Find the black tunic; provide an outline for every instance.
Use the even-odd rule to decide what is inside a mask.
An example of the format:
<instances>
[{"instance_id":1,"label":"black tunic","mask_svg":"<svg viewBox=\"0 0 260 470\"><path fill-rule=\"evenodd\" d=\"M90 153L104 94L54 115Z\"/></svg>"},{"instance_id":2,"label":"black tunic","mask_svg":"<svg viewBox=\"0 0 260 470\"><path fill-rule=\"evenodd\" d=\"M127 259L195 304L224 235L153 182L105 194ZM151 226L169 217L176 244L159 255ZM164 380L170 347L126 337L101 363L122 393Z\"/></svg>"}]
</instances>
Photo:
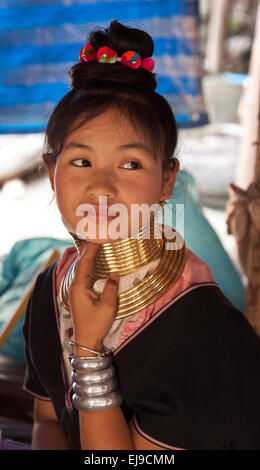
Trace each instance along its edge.
<instances>
[{"instance_id":1,"label":"black tunic","mask_svg":"<svg viewBox=\"0 0 260 470\"><path fill-rule=\"evenodd\" d=\"M133 416L136 430L147 439L166 449L180 448L209 450L234 448L239 449L260 449L260 339L242 313L236 310L216 285L204 283L200 288L189 289L173 303L164 306L162 313L154 316L114 351L113 356L123 400L121 408L127 421ZM80 449L80 438L78 412L72 406L71 391L66 384L59 330L55 290L55 263L38 276L35 287L28 303L24 326L25 350L27 365L24 388L38 398L52 401L61 427L68 437L72 449Z\"/></svg>"}]
</instances>

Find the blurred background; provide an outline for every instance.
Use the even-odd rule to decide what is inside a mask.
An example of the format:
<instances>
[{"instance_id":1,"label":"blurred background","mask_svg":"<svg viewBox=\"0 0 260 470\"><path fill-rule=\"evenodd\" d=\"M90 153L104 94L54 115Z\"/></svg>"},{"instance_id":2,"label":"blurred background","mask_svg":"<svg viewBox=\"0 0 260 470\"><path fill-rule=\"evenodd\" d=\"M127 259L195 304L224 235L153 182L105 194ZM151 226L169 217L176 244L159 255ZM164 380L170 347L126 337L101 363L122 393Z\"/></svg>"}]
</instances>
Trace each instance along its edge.
<instances>
[{"instance_id":1,"label":"blurred background","mask_svg":"<svg viewBox=\"0 0 260 470\"><path fill-rule=\"evenodd\" d=\"M226 236L224 209L228 198L228 184L234 181L239 158L239 145L242 129L238 113L238 107L247 76L254 34L258 0L142 1L122 1L118 10L118 2L109 1L37 0L1 0L0 53L1 59L0 90L0 212L2 223L0 255L8 252L15 242L25 237L46 236L68 238L68 234L61 223L54 202L49 204L53 194L44 173L37 170L43 148L45 124L54 106L68 90L68 70L75 61L89 31L94 27L106 27L114 17L129 26L142 28L151 34L155 43L155 70L158 75L158 92L163 94L172 104L181 132L178 154L182 167L194 175L198 186L200 201L206 215L217 231L225 247L236 263L237 259L233 238Z\"/></svg>"},{"instance_id":2,"label":"blurred background","mask_svg":"<svg viewBox=\"0 0 260 470\"><path fill-rule=\"evenodd\" d=\"M153 58L158 79L157 92L163 94L172 106L180 131L177 153L181 165L172 202L184 204L185 225L184 237L188 247L207 263L224 293L233 304L247 315L253 326L260 333L260 282L259 223L260 201L259 169L260 35L259 0L102 0L0 0L0 207L1 229L0 259L0 345L3 363L0 359L0 381L5 369L11 375L11 358L14 362L14 377L18 377L17 360L23 362L23 343L21 331L26 300L24 295L29 293L37 273L45 264L55 248L60 254L73 243L61 220L46 173L40 163L44 145L44 130L49 116L55 105L69 89L68 70L75 62L89 32L94 28L107 27L113 18L128 26L143 29L152 36L155 46ZM6 367L5 358L10 359Z\"/></svg>"},{"instance_id":3,"label":"blurred background","mask_svg":"<svg viewBox=\"0 0 260 470\"><path fill-rule=\"evenodd\" d=\"M105 27L113 17L129 26L142 28L151 34L155 43L155 70L158 75L158 92L163 94L172 104L181 132L178 154L182 168L194 175L198 187L200 202L204 213L217 232L224 246L239 270L236 246L233 237L228 236L225 223L225 206L228 199L229 182L234 182L238 164L240 140L242 129L238 113L239 104L247 76L254 35L258 0L142 1L122 1L118 10L118 2L107 1L39 0L1 0L0 53L1 59L0 90L0 214L2 223L0 255L9 252L15 242L27 237L49 236L68 239L68 235L62 224L54 201L50 204L52 192L44 172L38 172L44 140L44 128L53 107L68 90L68 69L78 58L78 53L91 29L98 26Z\"/></svg>"}]
</instances>

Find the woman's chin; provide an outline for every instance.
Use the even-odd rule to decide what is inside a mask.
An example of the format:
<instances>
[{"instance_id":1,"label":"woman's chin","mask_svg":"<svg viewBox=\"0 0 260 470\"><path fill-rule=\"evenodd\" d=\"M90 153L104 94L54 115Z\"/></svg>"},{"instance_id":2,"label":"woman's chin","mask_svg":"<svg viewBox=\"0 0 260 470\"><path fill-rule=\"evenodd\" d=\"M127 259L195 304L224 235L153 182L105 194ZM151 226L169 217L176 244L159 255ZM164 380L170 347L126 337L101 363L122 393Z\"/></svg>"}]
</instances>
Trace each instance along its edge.
<instances>
[{"instance_id":1,"label":"woman's chin","mask_svg":"<svg viewBox=\"0 0 260 470\"><path fill-rule=\"evenodd\" d=\"M131 230L129 230L128 221L120 225L108 223L106 223L99 221L95 224L87 224L83 226L78 225L76 228L76 233L79 238L84 240L90 243L98 244L113 243L131 237Z\"/></svg>"},{"instance_id":2,"label":"woman's chin","mask_svg":"<svg viewBox=\"0 0 260 470\"><path fill-rule=\"evenodd\" d=\"M120 238L120 237L116 239L110 237L102 238L94 237L88 238L90 237L86 237L84 240L85 242L90 243L102 245L101 244L113 243L118 242L129 237L124 237Z\"/></svg>"}]
</instances>

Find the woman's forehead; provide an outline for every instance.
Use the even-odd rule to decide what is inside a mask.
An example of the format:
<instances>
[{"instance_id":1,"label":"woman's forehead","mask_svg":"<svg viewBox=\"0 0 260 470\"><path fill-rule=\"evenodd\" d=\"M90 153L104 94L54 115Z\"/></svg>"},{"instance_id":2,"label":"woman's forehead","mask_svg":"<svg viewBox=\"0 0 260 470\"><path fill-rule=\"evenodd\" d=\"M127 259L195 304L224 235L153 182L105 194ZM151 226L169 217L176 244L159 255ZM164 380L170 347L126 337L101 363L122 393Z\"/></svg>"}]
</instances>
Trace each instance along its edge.
<instances>
[{"instance_id":1,"label":"woman's forehead","mask_svg":"<svg viewBox=\"0 0 260 470\"><path fill-rule=\"evenodd\" d=\"M150 152L150 147L148 144L146 136L142 130L135 127L129 119L118 110L109 110L96 117L86 121L85 120L84 116L79 117L74 123L69 132L65 137L64 144L73 141L76 137L85 138L89 141L111 140L119 142L123 144L131 143L132 141L138 143L146 150Z\"/></svg>"}]
</instances>

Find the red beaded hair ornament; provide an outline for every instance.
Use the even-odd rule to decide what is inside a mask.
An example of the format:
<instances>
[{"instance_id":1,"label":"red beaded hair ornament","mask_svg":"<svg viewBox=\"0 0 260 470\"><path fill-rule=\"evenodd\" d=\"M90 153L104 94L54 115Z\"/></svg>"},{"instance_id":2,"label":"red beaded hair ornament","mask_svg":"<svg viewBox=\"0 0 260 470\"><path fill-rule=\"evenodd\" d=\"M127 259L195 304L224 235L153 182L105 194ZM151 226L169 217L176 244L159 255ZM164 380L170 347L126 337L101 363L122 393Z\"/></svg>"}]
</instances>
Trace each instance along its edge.
<instances>
[{"instance_id":1,"label":"red beaded hair ornament","mask_svg":"<svg viewBox=\"0 0 260 470\"><path fill-rule=\"evenodd\" d=\"M79 61L84 62L96 61L104 63L114 63L118 61L122 64L134 69L138 69L140 67L148 71L152 72L154 67L154 60L150 57L144 58L142 61L140 56L137 52L133 51L128 51L123 53L119 58L117 52L110 48L106 46L102 47L95 51L94 47L90 44L86 44L80 51L79 56Z\"/></svg>"}]
</instances>

